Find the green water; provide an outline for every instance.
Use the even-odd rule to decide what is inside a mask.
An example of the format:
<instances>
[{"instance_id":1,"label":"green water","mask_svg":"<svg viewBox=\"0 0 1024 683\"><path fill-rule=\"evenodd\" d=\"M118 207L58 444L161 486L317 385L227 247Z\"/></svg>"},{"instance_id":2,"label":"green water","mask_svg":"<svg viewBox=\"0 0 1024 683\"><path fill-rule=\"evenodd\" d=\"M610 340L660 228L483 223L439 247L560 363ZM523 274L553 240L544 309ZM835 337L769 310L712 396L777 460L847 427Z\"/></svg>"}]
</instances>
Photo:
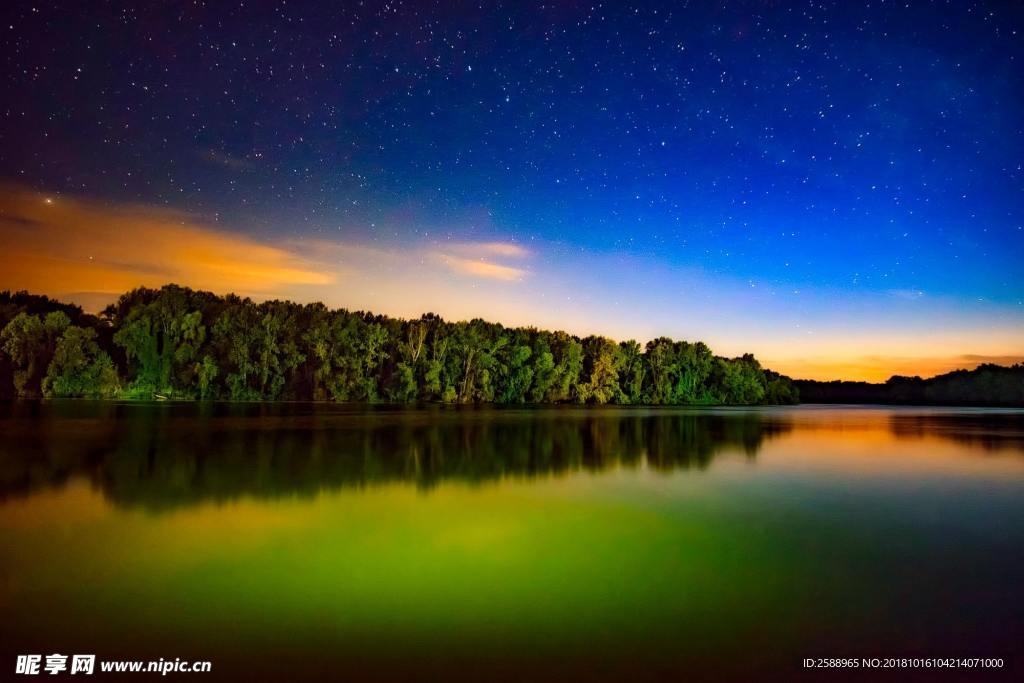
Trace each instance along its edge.
<instances>
[{"instance_id":1,"label":"green water","mask_svg":"<svg viewBox=\"0 0 1024 683\"><path fill-rule=\"evenodd\" d=\"M803 407L752 409L398 409L311 405L157 405L61 402L0 405L0 667L13 667L16 653L96 653L100 659L209 659L214 671L193 679L672 679L791 680L805 657L1001 657L1012 675L1024 633L1024 413L1014 411Z\"/></svg>"}]
</instances>

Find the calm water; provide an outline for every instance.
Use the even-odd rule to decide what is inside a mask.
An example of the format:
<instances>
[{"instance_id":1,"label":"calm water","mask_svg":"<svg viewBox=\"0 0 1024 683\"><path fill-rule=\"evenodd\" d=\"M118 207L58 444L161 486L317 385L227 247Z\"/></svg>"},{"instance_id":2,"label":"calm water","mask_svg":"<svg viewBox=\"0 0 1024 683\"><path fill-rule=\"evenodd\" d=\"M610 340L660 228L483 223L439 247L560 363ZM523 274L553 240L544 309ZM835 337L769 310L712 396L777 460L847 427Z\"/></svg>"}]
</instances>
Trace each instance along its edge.
<instances>
[{"instance_id":1,"label":"calm water","mask_svg":"<svg viewBox=\"0 0 1024 683\"><path fill-rule=\"evenodd\" d=\"M73 402L0 405L0 670L13 671L14 653L95 653L101 658L213 660L213 675L192 674L192 680L298 678L568 679L573 678L792 680L803 657L998 656L1019 673L1024 627L1024 412L810 407L742 410L628 409L370 409L323 405L151 405ZM957 680L968 673L946 672L938 680Z\"/></svg>"}]
</instances>

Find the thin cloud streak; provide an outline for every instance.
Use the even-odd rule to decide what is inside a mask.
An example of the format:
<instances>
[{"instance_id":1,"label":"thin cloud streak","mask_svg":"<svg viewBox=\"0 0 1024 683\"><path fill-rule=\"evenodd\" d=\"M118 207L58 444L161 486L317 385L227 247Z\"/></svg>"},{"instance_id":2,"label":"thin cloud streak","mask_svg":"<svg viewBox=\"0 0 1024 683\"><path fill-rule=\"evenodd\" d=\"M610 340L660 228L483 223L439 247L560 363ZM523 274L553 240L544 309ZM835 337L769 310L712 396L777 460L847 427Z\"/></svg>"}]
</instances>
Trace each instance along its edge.
<instances>
[{"instance_id":1,"label":"thin cloud streak","mask_svg":"<svg viewBox=\"0 0 1024 683\"><path fill-rule=\"evenodd\" d=\"M526 258L532 255L530 251L519 245L511 242L486 242L478 243L467 242L450 245L449 249L464 256L483 258L489 256L497 256L511 258Z\"/></svg>"},{"instance_id":2,"label":"thin cloud streak","mask_svg":"<svg viewBox=\"0 0 1024 683\"><path fill-rule=\"evenodd\" d=\"M478 277L507 281L520 281L527 275L527 271L522 269L491 262L481 259L465 258L443 253L438 253L434 256L449 269L456 273Z\"/></svg>"}]
</instances>

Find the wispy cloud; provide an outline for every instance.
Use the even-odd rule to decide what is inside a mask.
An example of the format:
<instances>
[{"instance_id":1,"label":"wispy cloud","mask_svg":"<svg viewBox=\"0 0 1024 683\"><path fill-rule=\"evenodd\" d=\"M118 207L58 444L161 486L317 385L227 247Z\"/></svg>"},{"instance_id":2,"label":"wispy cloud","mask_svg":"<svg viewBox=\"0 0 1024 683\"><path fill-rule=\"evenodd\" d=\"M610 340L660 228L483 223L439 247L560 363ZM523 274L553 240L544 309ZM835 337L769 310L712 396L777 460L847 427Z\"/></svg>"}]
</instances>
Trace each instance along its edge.
<instances>
[{"instance_id":1,"label":"wispy cloud","mask_svg":"<svg viewBox=\"0 0 1024 683\"><path fill-rule=\"evenodd\" d=\"M22 288L54 294L74 292L120 292L139 285L152 286L173 281L200 287L252 294L276 294L296 285L326 285L335 281L335 274L323 270L318 263L279 246L263 244L243 236L212 229L187 214L170 209L136 204L108 204L75 198L50 196L8 185L0 193L0 288Z\"/></svg>"},{"instance_id":2,"label":"wispy cloud","mask_svg":"<svg viewBox=\"0 0 1024 683\"><path fill-rule=\"evenodd\" d=\"M399 272L406 276L441 275L445 274L508 282L521 280L530 274L527 268L496 262L494 255L524 260L532 253L514 243L490 242L472 243L474 242L407 244L399 246L377 246L322 239L288 242L288 247L312 260L320 261L326 267L342 267L349 271L360 270L368 273Z\"/></svg>"},{"instance_id":3,"label":"wispy cloud","mask_svg":"<svg viewBox=\"0 0 1024 683\"><path fill-rule=\"evenodd\" d=\"M497 262L496 258L524 260L532 254L520 245L510 242L462 242L458 243L445 244L443 248L431 253L432 257L451 271L460 275L505 281L522 281L530 272L525 268Z\"/></svg>"},{"instance_id":4,"label":"wispy cloud","mask_svg":"<svg viewBox=\"0 0 1024 683\"><path fill-rule=\"evenodd\" d=\"M258 241L247 236L215 228L186 212L153 205L103 202L71 196L48 195L19 186L0 186L0 288L24 289L74 300L94 311L126 290L140 286L159 286L168 282L261 298L286 297L359 307L372 305L389 312L415 305L424 310L437 309L437 301L447 301L453 314L487 315L484 293L467 294L467 279L479 285L499 286L523 280L529 271L521 265L532 253L513 242L430 242L396 245L377 245L322 239Z\"/></svg>"},{"instance_id":5,"label":"wispy cloud","mask_svg":"<svg viewBox=\"0 0 1024 683\"><path fill-rule=\"evenodd\" d=\"M434 254L435 258L446 267L453 272L474 277L508 281L520 281L528 274L526 270L489 261L482 258L468 258L439 252Z\"/></svg>"},{"instance_id":6,"label":"wispy cloud","mask_svg":"<svg viewBox=\"0 0 1024 683\"><path fill-rule=\"evenodd\" d=\"M464 256L477 257L497 256L522 259L530 256L531 252L522 246L512 242L482 242L478 243L468 242L451 244L449 249Z\"/></svg>"}]
</instances>

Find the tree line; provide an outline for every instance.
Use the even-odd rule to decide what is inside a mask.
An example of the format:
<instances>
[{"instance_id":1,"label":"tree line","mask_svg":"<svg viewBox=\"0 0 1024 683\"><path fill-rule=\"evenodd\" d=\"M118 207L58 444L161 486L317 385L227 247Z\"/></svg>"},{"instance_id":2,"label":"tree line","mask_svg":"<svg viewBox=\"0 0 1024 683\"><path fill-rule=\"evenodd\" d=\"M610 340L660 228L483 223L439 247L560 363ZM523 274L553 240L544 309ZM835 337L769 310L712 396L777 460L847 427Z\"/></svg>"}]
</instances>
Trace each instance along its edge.
<instances>
[{"instance_id":1,"label":"tree line","mask_svg":"<svg viewBox=\"0 0 1024 683\"><path fill-rule=\"evenodd\" d=\"M825 382L806 380L794 381L804 402L821 403L858 403L935 405L1024 406L1024 363L1006 367L994 364L983 364L972 370L957 370L927 379L919 377L893 376L883 383L840 381Z\"/></svg>"},{"instance_id":2,"label":"tree line","mask_svg":"<svg viewBox=\"0 0 1024 683\"><path fill-rule=\"evenodd\" d=\"M431 313L409 320L287 301L256 301L169 285L157 289L139 288L126 293L96 317L77 307L23 292L0 292L0 391L11 397L62 397L257 400L322 400L376 402L647 404L651 405L796 403L799 397L789 378L763 369L751 354L735 358L716 357L705 344L659 338L642 345L635 341L616 342L603 336L580 337L559 331L507 327L479 319L451 323Z\"/></svg>"}]
</instances>

